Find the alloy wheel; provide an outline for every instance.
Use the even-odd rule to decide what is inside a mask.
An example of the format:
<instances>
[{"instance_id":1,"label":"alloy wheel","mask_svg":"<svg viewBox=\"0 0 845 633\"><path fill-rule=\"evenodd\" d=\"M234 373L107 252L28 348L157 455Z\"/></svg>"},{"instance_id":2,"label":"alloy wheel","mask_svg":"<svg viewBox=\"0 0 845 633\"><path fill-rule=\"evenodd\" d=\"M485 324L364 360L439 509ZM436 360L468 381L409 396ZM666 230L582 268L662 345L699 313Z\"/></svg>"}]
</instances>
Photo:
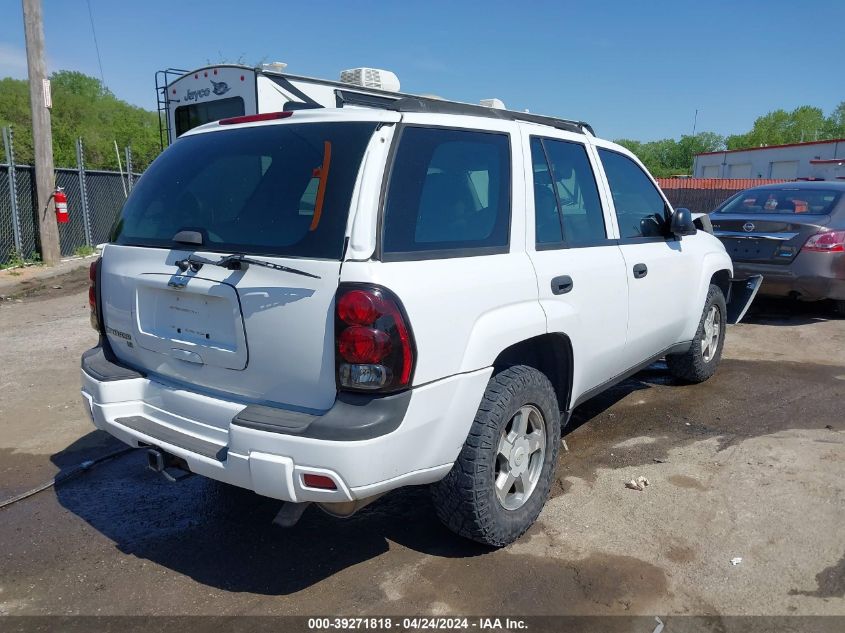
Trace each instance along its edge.
<instances>
[{"instance_id":1,"label":"alloy wheel","mask_svg":"<svg viewBox=\"0 0 845 633\"><path fill-rule=\"evenodd\" d=\"M516 510L523 506L536 488L544 463L546 448L546 431L543 416L537 408L531 405L525 405L519 409L504 428L498 442L494 480L497 498L502 506L507 510Z\"/></svg>"},{"instance_id":2,"label":"alloy wheel","mask_svg":"<svg viewBox=\"0 0 845 633\"><path fill-rule=\"evenodd\" d=\"M716 305L711 306L703 325L703 334L701 342L702 357L705 362L710 362L715 355L717 351L722 329L721 324L721 313Z\"/></svg>"}]
</instances>

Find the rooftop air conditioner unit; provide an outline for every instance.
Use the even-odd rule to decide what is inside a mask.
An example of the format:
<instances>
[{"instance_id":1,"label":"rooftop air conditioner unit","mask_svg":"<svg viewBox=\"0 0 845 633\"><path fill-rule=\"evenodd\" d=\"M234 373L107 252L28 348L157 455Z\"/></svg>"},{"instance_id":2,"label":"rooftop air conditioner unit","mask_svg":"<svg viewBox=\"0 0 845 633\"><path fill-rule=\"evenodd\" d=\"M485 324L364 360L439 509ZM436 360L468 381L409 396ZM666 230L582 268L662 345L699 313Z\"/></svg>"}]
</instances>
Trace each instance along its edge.
<instances>
[{"instance_id":1,"label":"rooftop air conditioner unit","mask_svg":"<svg viewBox=\"0 0 845 633\"><path fill-rule=\"evenodd\" d=\"M268 63L263 63L262 66L265 70L276 72L281 72L287 67L287 63L279 61L275 61Z\"/></svg>"},{"instance_id":2,"label":"rooftop air conditioner unit","mask_svg":"<svg viewBox=\"0 0 845 633\"><path fill-rule=\"evenodd\" d=\"M498 109L506 109L505 105L501 99L495 98L489 99L483 99L479 102L481 106Z\"/></svg>"},{"instance_id":3,"label":"rooftop air conditioner unit","mask_svg":"<svg viewBox=\"0 0 845 633\"><path fill-rule=\"evenodd\" d=\"M347 84L393 92L398 92L400 89L400 83L398 78L394 72L378 69L361 67L342 71L340 75L340 81Z\"/></svg>"}]
</instances>

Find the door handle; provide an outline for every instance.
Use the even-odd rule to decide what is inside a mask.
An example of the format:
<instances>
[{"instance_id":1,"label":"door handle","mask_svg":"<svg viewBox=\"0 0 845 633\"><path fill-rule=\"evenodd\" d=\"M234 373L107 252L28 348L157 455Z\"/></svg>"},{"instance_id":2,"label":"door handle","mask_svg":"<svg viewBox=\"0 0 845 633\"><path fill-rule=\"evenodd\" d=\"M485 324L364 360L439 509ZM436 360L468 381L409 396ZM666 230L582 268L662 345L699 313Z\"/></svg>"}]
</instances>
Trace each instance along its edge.
<instances>
[{"instance_id":1,"label":"door handle","mask_svg":"<svg viewBox=\"0 0 845 633\"><path fill-rule=\"evenodd\" d=\"M633 266L633 275L635 279L639 279L644 277L647 275L648 271L647 265L643 263L639 263Z\"/></svg>"},{"instance_id":2,"label":"door handle","mask_svg":"<svg viewBox=\"0 0 845 633\"><path fill-rule=\"evenodd\" d=\"M571 291L574 287L574 283L571 277L566 275L556 277L551 280L551 287L553 294L558 295L565 294Z\"/></svg>"}]
</instances>

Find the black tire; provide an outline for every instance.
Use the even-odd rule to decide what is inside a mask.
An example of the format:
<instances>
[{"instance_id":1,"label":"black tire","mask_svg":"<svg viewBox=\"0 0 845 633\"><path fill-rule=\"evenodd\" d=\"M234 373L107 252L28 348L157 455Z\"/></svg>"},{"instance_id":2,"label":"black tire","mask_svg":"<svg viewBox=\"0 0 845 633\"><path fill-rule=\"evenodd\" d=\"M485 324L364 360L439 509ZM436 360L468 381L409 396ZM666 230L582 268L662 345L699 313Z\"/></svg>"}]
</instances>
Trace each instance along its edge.
<instances>
[{"instance_id":1,"label":"black tire","mask_svg":"<svg viewBox=\"0 0 845 633\"><path fill-rule=\"evenodd\" d=\"M696 333L689 350L684 353L667 355L666 360L669 370L673 376L690 383L699 383L707 380L714 374L720 362L725 338L726 316L726 304L724 296L720 288L711 283ZM705 339L705 323L710 312L714 307L717 311L720 325L718 341L715 345L715 351L706 356L703 351L702 343Z\"/></svg>"},{"instance_id":2,"label":"black tire","mask_svg":"<svg viewBox=\"0 0 845 633\"><path fill-rule=\"evenodd\" d=\"M534 368L520 365L510 367L491 377L465 443L452 469L445 478L432 486L432 496L438 517L449 529L462 536L493 547L502 547L518 539L534 522L545 504L553 480L560 441L560 413L554 388L546 376ZM545 447L541 458L537 458L539 476L534 487L521 506L513 510L506 509L496 493L495 482L499 440L519 410L530 405L540 414L545 432Z\"/></svg>"},{"instance_id":3,"label":"black tire","mask_svg":"<svg viewBox=\"0 0 845 633\"><path fill-rule=\"evenodd\" d=\"M834 307L836 314L840 317L845 317L845 300L834 300Z\"/></svg>"}]
</instances>

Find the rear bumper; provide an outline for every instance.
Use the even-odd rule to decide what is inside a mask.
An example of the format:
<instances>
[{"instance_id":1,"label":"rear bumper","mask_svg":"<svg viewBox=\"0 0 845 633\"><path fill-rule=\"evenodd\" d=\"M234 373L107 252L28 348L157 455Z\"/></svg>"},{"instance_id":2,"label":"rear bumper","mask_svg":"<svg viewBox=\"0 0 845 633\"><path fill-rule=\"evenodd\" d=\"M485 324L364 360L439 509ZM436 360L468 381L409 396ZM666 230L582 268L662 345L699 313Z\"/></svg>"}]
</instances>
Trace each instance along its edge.
<instances>
[{"instance_id":1,"label":"rear bumper","mask_svg":"<svg viewBox=\"0 0 845 633\"><path fill-rule=\"evenodd\" d=\"M131 446L151 445L184 459L192 472L286 501L342 502L369 497L401 486L436 482L448 473L465 440L492 369L485 369L440 380L414 389L402 396L407 403L389 402L385 408L384 399L371 399L375 406L360 402L356 405L339 401L321 417L287 412L280 419L263 410L169 385L139 374L109 380L109 368L101 363L94 368L83 359L82 395L94 425ZM324 434L327 420L338 425L345 419L365 428L364 439L329 439L308 436L308 428ZM335 481L338 490L322 490L304 486L302 476L308 473L327 475ZM369 410L385 432L374 436L372 425L363 424ZM116 371L126 369L113 362ZM93 350L88 359L98 356Z\"/></svg>"},{"instance_id":2,"label":"rear bumper","mask_svg":"<svg viewBox=\"0 0 845 633\"><path fill-rule=\"evenodd\" d=\"M830 253L800 252L790 264L786 265L734 262L735 277L753 274L763 274L763 282L758 294L770 296L792 296L803 300L812 301L826 299L845 300L845 254Z\"/></svg>"}]
</instances>

